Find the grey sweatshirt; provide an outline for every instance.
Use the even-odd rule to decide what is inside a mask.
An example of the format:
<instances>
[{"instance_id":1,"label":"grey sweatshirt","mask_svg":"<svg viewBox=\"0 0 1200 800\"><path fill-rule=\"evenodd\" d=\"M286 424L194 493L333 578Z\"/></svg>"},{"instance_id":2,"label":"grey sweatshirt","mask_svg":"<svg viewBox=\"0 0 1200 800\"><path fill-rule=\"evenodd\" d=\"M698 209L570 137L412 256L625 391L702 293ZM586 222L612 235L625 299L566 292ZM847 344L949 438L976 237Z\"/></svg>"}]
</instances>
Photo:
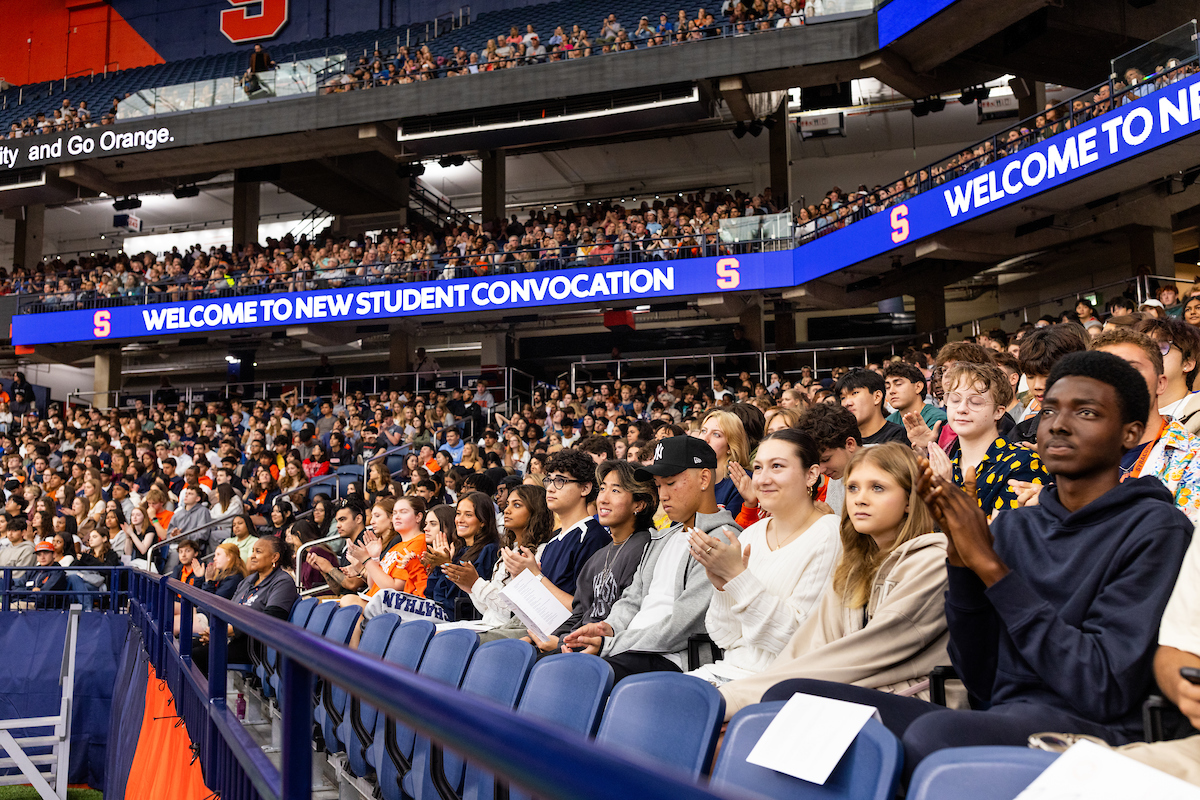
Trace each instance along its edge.
<instances>
[{"instance_id":1,"label":"grey sweatshirt","mask_svg":"<svg viewBox=\"0 0 1200 800\"><path fill-rule=\"evenodd\" d=\"M604 638L601 656L611 656L630 651L660 654L683 667L689 637L705 630L704 620L710 603L713 589L702 566L692 558L685 544L681 549L675 536L687 537L680 523L662 532L654 532L634 578L605 620L612 627L615 636ZM644 607L658 570L665 570L659 578L674 576L673 597L669 613L652 623L631 628L634 619ZM723 509L714 514L696 514L695 527L723 541L729 541L719 530L727 528L739 533L741 529L730 514ZM661 559L665 551L669 553L668 560Z\"/></svg>"}]
</instances>

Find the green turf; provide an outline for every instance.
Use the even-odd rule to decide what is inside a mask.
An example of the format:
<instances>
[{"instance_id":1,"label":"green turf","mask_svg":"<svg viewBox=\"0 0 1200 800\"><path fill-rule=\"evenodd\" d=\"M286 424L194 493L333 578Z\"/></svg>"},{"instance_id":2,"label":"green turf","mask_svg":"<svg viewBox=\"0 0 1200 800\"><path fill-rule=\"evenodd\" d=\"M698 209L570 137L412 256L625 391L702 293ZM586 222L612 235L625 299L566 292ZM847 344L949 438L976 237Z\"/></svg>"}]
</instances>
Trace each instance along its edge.
<instances>
[{"instance_id":1,"label":"green turf","mask_svg":"<svg viewBox=\"0 0 1200 800\"><path fill-rule=\"evenodd\" d=\"M30 786L0 786L0 800L40 800L37 792ZM68 800L102 800L102 792L89 789L78 789L70 788L68 792Z\"/></svg>"}]
</instances>

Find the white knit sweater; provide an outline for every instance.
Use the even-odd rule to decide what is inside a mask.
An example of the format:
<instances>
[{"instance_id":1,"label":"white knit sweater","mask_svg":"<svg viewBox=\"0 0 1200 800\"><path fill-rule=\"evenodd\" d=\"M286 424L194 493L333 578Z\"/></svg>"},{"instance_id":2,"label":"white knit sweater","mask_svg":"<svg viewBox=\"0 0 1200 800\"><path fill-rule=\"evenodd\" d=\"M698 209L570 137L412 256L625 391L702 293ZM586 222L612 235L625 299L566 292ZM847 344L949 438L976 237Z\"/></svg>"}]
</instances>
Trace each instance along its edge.
<instances>
[{"instance_id":1,"label":"white knit sweater","mask_svg":"<svg viewBox=\"0 0 1200 800\"><path fill-rule=\"evenodd\" d=\"M794 633L816 608L830 582L840 555L839 517L823 514L803 533L779 550L772 551L766 541L768 526L778 523L770 516L750 526L739 537L743 547L751 547L748 569L726 584L723 591L715 591L706 618L707 631L716 644L725 650L724 660L697 670L698 676L718 682L744 677L764 670L784 647Z\"/></svg>"}]
</instances>

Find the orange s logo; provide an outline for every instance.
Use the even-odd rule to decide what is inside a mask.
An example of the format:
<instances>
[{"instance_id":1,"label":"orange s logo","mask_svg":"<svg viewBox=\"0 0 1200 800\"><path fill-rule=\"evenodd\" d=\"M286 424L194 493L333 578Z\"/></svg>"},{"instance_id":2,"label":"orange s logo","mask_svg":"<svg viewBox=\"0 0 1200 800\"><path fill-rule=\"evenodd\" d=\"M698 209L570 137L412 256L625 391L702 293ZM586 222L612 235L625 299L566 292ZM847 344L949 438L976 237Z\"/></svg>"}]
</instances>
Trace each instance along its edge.
<instances>
[{"instance_id":1,"label":"orange s logo","mask_svg":"<svg viewBox=\"0 0 1200 800\"><path fill-rule=\"evenodd\" d=\"M109 336L111 332L111 312L105 310L95 311L93 318L93 333L96 338L104 338Z\"/></svg>"},{"instance_id":2,"label":"orange s logo","mask_svg":"<svg viewBox=\"0 0 1200 800\"><path fill-rule=\"evenodd\" d=\"M719 260L716 264L716 270L718 277L716 282L719 289L733 289L739 286L740 282L740 265L737 259L732 257L727 257Z\"/></svg>"},{"instance_id":3,"label":"orange s logo","mask_svg":"<svg viewBox=\"0 0 1200 800\"><path fill-rule=\"evenodd\" d=\"M288 21L288 0L228 0L233 7L220 12L220 30L230 42L241 43L275 37ZM251 15L249 7L259 6L259 13Z\"/></svg>"},{"instance_id":4,"label":"orange s logo","mask_svg":"<svg viewBox=\"0 0 1200 800\"><path fill-rule=\"evenodd\" d=\"M908 210L906 204L902 204L893 208L890 213L890 219L892 230L891 238L894 244L900 244L908 239L910 232L910 225L907 218Z\"/></svg>"}]
</instances>

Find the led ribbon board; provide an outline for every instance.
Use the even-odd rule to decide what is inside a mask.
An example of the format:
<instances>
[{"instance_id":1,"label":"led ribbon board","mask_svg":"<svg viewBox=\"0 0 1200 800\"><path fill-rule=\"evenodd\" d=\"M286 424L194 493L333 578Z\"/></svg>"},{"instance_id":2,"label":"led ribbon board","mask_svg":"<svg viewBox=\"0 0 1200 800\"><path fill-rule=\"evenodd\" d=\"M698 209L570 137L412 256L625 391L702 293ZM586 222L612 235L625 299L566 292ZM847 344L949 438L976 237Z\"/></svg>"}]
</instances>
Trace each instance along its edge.
<instances>
[{"instance_id":1,"label":"led ribbon board","mask_svg":"<svg viewBox=\"0 0 1200 800\"><path fill-rule=\"evenodd\" d=\"M794 250L765 253L654 262L415 283L398 283L295 293L258 295L179 302L18 315L13 318L13 342L25 345L200 334L224 330L504 310L706 294L730 290L747 291L792 285Z\"/></svg>"},{"instance_id":2,"label":"led ribbon board","mask_svg":"<svg viewBox=\"0 0 1200 800\"><path fill-rule=\"evenodd\" d=\"M893 0L880 9L877 13L878 46L882 48L909 32L952 4L956 0Z\"/></svg>"},{"instance_id":3,"label":"led ribbon board","mask_svg":"<svg viewBox=\"0 0 1200 800\"><path fill-rule=\"evenodd\" d=\"M13 316L13 344L28 345L196 334L222 330L543 307L718 293L726 291L746 292L797 285L885 253L987 213L1066 184L1200 131L1200 75L1194 75L978 170L962 176L794 250L476 278L143 305Z\"/></svg>"},{"instance_id":4,"label":"led ribbon board","mask_svg":"<svg viewBox=\"0 0 1200 800\"><path fill-rule=\"evenodd\" d=\"M930 236L987 213L1024 200L1200 132L1200 75L1194 75L986 166L938 186L796 249L796 285Z\"/></svg>"}]
</instances>

